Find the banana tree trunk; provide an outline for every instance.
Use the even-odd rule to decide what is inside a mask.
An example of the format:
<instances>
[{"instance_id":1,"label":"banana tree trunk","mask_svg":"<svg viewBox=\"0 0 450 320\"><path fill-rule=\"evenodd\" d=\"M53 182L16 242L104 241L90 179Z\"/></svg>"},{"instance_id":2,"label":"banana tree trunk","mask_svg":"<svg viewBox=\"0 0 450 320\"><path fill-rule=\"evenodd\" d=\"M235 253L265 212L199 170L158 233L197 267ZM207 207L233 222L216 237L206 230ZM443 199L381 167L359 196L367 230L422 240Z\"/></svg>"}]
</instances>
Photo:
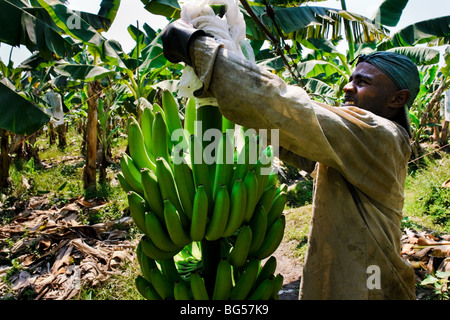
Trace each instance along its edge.
<instances>
[{"instance_id":1,"label":"banana tree trunk","mask_svg":"<svg viewBox=\"0 0 450 320\"><path fill-rule=\"evenodd\" d=\"M66 133L67 131L67 125L65 124L60 124L56 129L56 130L58 137L58 147L61 148L65 148L67 145Z\"/></svg>"},{"instance_id":2,"label":"banana tree trunk","mask_svg":"<svg viewBox=\"0 0 450 320\"><path fill-rule=\"evenodd\" d=\"M440 135L439 139L438 140L439 145L442 146L446 145L448 140L449 123L448 121L444 121Z\"/></svg>"},{"instance_id":3,"label":"banana tree trunk","mask_svg":"<svg viewBox=\"0 0 450 320\"><path fill-rule=\"evenodd\" d=\"M10 161L9 152L9 138L8 133L5 129L0 129L0 142L1 146L0 161L0 188L9 188L11 184L11 180L9 176Z\"/></svg>"},{"instance_id":4,"label":"banana tree trunk","mask_svg":"<svg viewBox=\"0 0 450 320\"><path fill-rule=\"evenodd\" d=\"M100 84L97 80L89 83L87 88L88 90L88 117L86 131L86 163L84 168L83 177L84 189L85 191L95 189L96 187L96 173L97 165L96 167L97 157L97 134L98 112L98 94L100 91Z\"/></svg>"}]
</instances>

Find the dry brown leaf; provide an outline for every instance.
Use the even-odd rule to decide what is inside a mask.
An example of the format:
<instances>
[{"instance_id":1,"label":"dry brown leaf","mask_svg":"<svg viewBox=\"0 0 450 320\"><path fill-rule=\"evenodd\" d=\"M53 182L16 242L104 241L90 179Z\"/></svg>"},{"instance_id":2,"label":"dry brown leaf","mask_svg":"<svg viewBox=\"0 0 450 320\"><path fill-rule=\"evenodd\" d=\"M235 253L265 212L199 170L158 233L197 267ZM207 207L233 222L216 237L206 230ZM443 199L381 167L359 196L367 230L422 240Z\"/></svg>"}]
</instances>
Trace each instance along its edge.
<instances>
[{"instance_id":1,"label":"dry brown leaf","mask_svg":"<svg viewBox=\"0 0 450 320\"><path fill-rule=\"evenodd\" d=\"M420 246L425 246L444 245L450 245L450 242L448 241L439 241L439 238L427 239L429 238L420 237L418 240L417 245Z\"/></svg>"},{"instance_id":2,"label":"dry brown leaf","mask_svg":"<svg viewBox=\"0 0 450 320\"><path fill-rule=\"evenodd\" d=\"M71 245L67 245L69 246L66 246L60 250L52 267L51 273L58 273L60 268L65 265L69 265L70 254L71 254L73 248Z\"/></svg>"},{"instance_id":3,"label":"dry brown leaf","mask_svg":"<svg viewBox=\"0 0 450 320\"><path fill-rule=\"evenodd\" d=\"M433 274L435 273L434 266L434 257L430 257L430 261L429 259L426 270L426 274L431 275L429 274Z\"/></svg>"},{"instance_id":4,"label":"dry brown leaf","mask_svg":"<svg viewBox=\"0 0 450 320\"><path fill-rule=\"evenodd\" d=\"M412 255L416 258L421 259L425 257L426 255L427 257L428 252L432 250L432 249L431 245L430 247L427 247L420 250L414 254Z\"/></svg>"},{"instance_id":5,"label":"dry brown leaf","mask_svg":"<svg viewBox=\"0 0 450 320\"><path fill-rule=\"evenodd\" d=\"M450 188L450 179L446 180L442 185L442 187L449 188Z\"/></svg>"},{"instance_id":6,"label":"dry brown leaf","mask_svg":"<svg viewBox=\"0 0 450 320\"><path fill-rule=\"evenodd\" d=\"M450 245L444 245L440 246L433 246L432 253L431 251L431 256L436 257L444 257L442 258L450 257Z\"/></svg>"},{"instance_id":7,"label":"dry brown leaf","mask_svg":"<svg viewBox=\"0 0 450 320\"><path fill-rule=\"evenodd\" d=\"M21 271L18 275L17 279L14 283L14 284L12 288L13 290L18 291L29 286L33 281L30 274L26 271Z\"/></svg>"},{"instance_id":8,"label":"dry brown leaf","mask_svg":"<svg viewBox=\"0 0 450 320\"><path fill-rule=\"evenodd\" d=\"M448 272L450 271L450 257L449 257L445 259L444 259L437 269L437 271Z\"/></svg>"},{"instance_id":9,"label":"dry brown leaf","mask_svg":"<svg viewBox=\"0 0 450 320\"><path fill-rule=\"evenodd\" d=\"M104 253L99 250L92 247L88 245L81 239L73 239L71 242L78 250L88 255L91 255L101 259L105 261L107 261L107 260Z\"/></svg>"}]
</instances>

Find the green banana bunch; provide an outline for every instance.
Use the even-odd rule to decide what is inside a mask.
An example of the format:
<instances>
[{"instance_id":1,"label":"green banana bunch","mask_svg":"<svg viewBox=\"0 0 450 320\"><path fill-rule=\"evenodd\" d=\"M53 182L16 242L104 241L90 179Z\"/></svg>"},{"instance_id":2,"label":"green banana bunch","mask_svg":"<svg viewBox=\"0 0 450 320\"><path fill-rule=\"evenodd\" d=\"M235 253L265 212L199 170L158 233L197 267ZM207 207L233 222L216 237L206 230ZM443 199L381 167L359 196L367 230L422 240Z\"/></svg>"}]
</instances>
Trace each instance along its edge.
<instances>
[{"instance_id":1,"label":"green banana bunch","mask_svg":"<svg viewBox=\"0 0 450 320\"><path fill-rule=\"evenodd\" d=\"M195 99L188 99L184 111L184 121L181 120L178 102L170 91L164 91L162 95L162 107L157 104L144 109L139 120L132 118L128 121L129 149L131 154L124 153L120 160L121 171L118 175L119 183L127 193L131 216L142 235L136 251L142 275L136 278L136 288L145 299L205 300L214 299L276 299L284 280L280 274L275 275L276 259L272 256L282 240L285 227L283 211L287 198L287 185L277 186L277 174L261 170L271 168L272 147L268 146L258 154L259 143L258 136L244 134L245 128L239 127L222 116L216 107L208 106L197 107ZM205 159L209 147L201 137L209 129L217 129L220 133L212 164ZM241 143L236 145L230 130L238 128ZM267 258L267 262L261 268L261 261Z\"/></svg>"}]
</instances>

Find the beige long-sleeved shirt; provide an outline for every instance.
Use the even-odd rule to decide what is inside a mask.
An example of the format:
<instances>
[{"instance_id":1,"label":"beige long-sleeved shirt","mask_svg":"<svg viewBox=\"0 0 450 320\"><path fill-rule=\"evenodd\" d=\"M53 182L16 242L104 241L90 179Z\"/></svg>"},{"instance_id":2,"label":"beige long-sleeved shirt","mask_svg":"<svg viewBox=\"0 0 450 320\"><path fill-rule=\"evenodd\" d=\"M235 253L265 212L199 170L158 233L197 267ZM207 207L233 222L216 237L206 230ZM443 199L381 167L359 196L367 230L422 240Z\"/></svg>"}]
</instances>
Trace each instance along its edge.
<instances>
[{"instance_id":1,"label":"beige long-sleeved shirt","mask_svg":"<svg viewBox=\"0 0 450 320\"><path fill-rule=\"evenodd\" d=\"M249 128L260 129L279 129L279 144L291 153L318 162L314 171L315 183L313 211L306 259L301 282L300 299L415 299L413 268L400 257L401 222L404 197L404 187L410 150L409 138L405 129L391 121L355 107L333 107L314 102L302 88L288 85L277 76L223 49L212 38L202 37L193 42L191 53L194 69L204 85L199 95L215 97L223 115L232 121Z\"/></svg>"}]
</instances>

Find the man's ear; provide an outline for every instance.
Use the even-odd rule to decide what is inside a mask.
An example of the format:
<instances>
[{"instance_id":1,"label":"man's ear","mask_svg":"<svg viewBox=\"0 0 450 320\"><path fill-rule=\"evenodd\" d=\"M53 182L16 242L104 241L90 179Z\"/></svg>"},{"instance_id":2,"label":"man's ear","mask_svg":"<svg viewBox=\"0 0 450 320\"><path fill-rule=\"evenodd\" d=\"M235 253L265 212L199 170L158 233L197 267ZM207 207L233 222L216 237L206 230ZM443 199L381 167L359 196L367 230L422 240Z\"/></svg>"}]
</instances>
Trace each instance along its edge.
<instances>
[{"instance_id":1,"label":"man's ear","mask_svg":"<svg viewBox=\"0 0 450 320\"><path fill-rule=\"evenodd\" d=\"M390 100L390 107L395 108L397 108L404 107L410 99L411 95L410 91L407 89L401 89L403 90L399 90L393 94Z\"/></svg>"}]
</instances>

